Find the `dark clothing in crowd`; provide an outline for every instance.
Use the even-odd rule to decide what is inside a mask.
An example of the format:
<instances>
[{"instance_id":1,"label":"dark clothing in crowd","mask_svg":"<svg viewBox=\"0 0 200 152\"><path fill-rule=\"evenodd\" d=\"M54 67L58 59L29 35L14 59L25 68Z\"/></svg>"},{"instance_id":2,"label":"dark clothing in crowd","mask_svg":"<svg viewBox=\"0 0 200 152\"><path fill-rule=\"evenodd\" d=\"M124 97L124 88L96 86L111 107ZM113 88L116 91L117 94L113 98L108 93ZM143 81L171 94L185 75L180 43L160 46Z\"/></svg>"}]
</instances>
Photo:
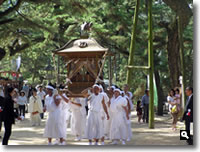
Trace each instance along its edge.
<instances>
[{"instance_id":1,"label":"dark clothing in crowd","mask_svg":"<svg viewBox=\"0 0 200 152\"><path fill-rule=\"evenodd\" d=\"M20 116L24 116L25 118L25 107L26 109L25 105L19 105L19 114Z\"/></svg>"},{"instance_id":2,"label":"dark clothing in crowd","mask_svg":"<svg viewBox=\"0 0 200 152\"><path fill-rule=\"evenodd\" d=\"M143 113L143 122L147 121L145 122L148 123L149 119L149 97L146 93L142 98Z\"/></svg>"},{"instance_id":3,"label":"dark clothing in crowd","mask_svg":"<svg viewBox=\"0 0 200 152\"><path fill-rule=\"evenodd\" d=\"M1 133L2 126L3 116L4 102L4 97L0 96L0 105L1 109L0 114L0 131Z\"/></svg>"},{"instance_id":4,"label":"dark clothing in crowd","mask_svg":"<svg viewBox=\"0 0 200 152\"><path fill-rule=\"evenodd\" d=\"M42 119L44 119L44 113L40 113L41 120ZM42 100L42 105L44 108L45 102L45 100Z\"/></svg>"},{"instance_id":5,"label":"dark clothing in crowd","mask_svg":"<svg viewBox=\"0 0 200 152\"><path fill-rule=\"evenodd\" d=\"M190 96L192 97L188 97L186 104L186 106L184 111L183 118L181 119L185 120L185 129L190 131L190 123L194 122L193 121L193 95ZM193 143L193 138L191 135L191 139L187 141L189 145L192 145Z\"/></svg>"},{"instance_id":6,"label":"dark clothing in crowd","mask_svg":"<svg viewBox=\"0 0 200 152\"><path fill-rule=\"evenodd\" d=\"M144 104L143 107L143 112L144 110L143 115L143 122L145 122L145 120L147 124L149 120L149 104Z\"/></svg>"},{"instance_id":7,"label":"dark clothing in crowd","mask_svg":"<svg viewBox=\"0 0 200 152\"><path fill-rule=\"evenodd\" d=\"M3 116L2 116L4 123L5 131L3 140L2 144L4 145L8 145L8 141L10 137L12 130L12 124L16 123L15 122L15 118L17 118L18 117L14 111L14 102L11 96L9 94L5 99L5 105L3 111Z\"/></svg>"},{"instance_id":8,"label":"dark clothing in crowd","mask_svg":"<svg viewBox=\"0 0 200 152\"><path fill-rule=\"evenodd\" d=\"M142 115L142 110L141 106L138 106L136 109L137 113L137 117L138 116Z\"/></svg>"}]
</instances>

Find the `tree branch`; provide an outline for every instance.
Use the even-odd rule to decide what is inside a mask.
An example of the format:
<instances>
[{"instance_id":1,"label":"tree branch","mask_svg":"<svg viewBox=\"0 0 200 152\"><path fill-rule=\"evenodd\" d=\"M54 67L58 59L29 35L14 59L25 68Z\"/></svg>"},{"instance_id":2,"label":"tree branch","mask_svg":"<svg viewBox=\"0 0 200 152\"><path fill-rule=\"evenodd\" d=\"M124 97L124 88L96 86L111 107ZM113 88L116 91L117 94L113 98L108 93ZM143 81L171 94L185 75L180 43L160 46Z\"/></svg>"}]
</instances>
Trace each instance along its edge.
<instances>
[{"instance_id":1,"label":"tree branch","mask_svg":"<svg viewBox=\"0 0 200 152\"><path fill-rule=\"evenodd\" d=\"M1 21L0 20L0 25L6 24L11 22L15 20L13 19L6 19Z\"/></svg>"},{"instance_id":2,"label":"tree branch","mask_svg":"<svg viewBox=\"0 0 200 152\"><path fill-rule=\"evenodd\" d=\"M0 12L0 18L3 17L16 10L19 8L22 1L23 0L18 0L16 4L17 5L15 5L12 7L10 7L6 10L4 12Z\"/></svg>"}]
</instances>

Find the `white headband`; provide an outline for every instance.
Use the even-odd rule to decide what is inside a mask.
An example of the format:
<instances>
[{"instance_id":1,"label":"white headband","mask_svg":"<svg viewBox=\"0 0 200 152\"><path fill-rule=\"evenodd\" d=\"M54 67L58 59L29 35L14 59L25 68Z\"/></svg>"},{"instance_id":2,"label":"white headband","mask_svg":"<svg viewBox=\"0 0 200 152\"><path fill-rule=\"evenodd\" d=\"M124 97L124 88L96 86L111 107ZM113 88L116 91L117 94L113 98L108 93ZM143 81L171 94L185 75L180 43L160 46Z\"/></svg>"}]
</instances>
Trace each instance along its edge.
<instances>
[{"instance_id":1,"label":"white headband","mask_svg":"<svg viewBox=\"0 0 200 152\"><path fill-rule=\"evenodd\" d=\"M94 83L93 88L97 87L100 88L100 86L96 84L95 85Z\"/></svg>"},{"instance_id":2,"label":"white headband","mask_svg":"<svg viewBox=\"0 0 200 152\"><path fill-rule=\"evenodd\" d=\"M104 90L103 88L102 85L99 85L99 88L102 89L103 92Z\"/></svg>"},{"instance_id":3,"label":"white headband","mask_svg":"<svg viewBox=\"0 0 200 152\"><path fill-rule=\"evenodd\" d=\"M45 87L48 89L54 90L54 88L52 86L48 85Z\"/></svg>"},{"instance_id":4,"label":"white headband","mask_svg":"<svg viewBox=\"0 0 200 152\"><path fill-rule=\"evenodd\" d=\"M115 86L111 86L111 87L114 91L116 88Z\"/></svg>"},{"instance_id":5,"label":"white headband","mask_svg":"<svg viewBox=\"0 0 200 152\"><path fill-rule=\"evenodd\" d=\"M119 90L118 88L114 90L114 92L117 91L121 94L122 93L120 89Z\"/></svg>"},{"instance_id":6,"label":"white headband","mask_svg":"<svg viewBox=\"0 0 200 152\"><path fill-rule=\"evenodd\" d=\"M59 96L56 96L56 99L63 99Z\"/></svg>"}]
</instances>

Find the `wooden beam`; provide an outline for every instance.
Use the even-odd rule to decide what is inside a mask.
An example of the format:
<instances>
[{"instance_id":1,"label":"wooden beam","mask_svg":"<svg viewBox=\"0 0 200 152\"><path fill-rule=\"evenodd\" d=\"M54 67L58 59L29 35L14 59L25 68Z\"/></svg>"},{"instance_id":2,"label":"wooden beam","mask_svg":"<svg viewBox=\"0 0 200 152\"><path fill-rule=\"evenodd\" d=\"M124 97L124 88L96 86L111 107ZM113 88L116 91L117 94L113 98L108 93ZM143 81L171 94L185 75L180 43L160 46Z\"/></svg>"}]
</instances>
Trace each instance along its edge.
<instances>
[{"instance_id":1,"label":"wooden beam","mask_svg":"<svg viewBox=\"0 0 200 152\"><path fill-rule=\"evenodd\" d=\"M151 68L148 66L125 66L126 68L131 69L145 69L149 70Z\"/></svg>"}]
</instances>

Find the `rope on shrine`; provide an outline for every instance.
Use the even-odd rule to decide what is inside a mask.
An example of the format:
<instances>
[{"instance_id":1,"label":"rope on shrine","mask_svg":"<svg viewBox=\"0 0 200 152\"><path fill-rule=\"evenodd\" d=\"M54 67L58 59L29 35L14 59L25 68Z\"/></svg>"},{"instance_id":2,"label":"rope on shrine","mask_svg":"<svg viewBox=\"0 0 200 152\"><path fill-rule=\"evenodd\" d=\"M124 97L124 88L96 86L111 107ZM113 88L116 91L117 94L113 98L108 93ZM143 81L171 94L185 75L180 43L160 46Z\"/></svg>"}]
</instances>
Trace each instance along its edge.
<instances>
[{"instance_id":1,"label":"rope on shrine","mask_svg":"<svg viewBox=\"0 0 200 152\"><path fill-rule=\"evenodd\" d=\"M101 73L102 73L105 62L106 58L108 53L106 51L103 57L103 61L100 69L97 77L95 83L99 82L100 81L101 83L102 80L100 78Z\"/></svg>"}]
</instances>

